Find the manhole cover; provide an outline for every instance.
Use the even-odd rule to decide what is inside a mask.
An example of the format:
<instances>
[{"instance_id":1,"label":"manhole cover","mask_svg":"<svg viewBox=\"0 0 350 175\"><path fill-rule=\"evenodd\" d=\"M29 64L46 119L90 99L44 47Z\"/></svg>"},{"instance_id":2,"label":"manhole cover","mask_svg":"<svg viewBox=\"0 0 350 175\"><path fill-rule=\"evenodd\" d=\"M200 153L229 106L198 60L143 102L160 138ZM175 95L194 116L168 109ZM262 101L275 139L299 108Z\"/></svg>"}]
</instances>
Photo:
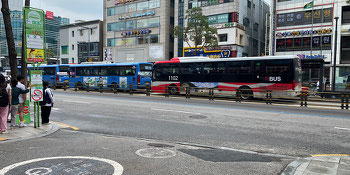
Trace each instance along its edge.
<instances>
[{"instance_id":1,"label":"manhole cover","mask_svg":"<svg viewBox=\"0 0 350 175\"><path fill-rule=\"evenodd\" d=\"M171 150L160 148L148 148L144 149L141 149L136 151L135 153L140 156L142 157L151 158L168 158L172 157L176 155L176 152L175 152Z\"/></svg>"},{"instance_id":2,"label":"manhole cover","mask_svg":"<svg viewBox=\"0 0 350 175\"><path fill-rule=\"evenodd\" d=\"M66 157L54 157L34 159L14 164L4 168L0 171L0 175L58 175L56 174L63 175L78 175L76 174L85 175L93 175L97 174L120 175L123 173L123 167L118 163L114 161L106 159L90 157L84 157L68 156Z\"/></svg>"},{"instance_id":3,"label":"manhole cover","mask_svg":"<svg viewBox=\"0 0 350 175\"><path fill-rule=\"evenodd\" d=\"M189 116L189 118L196 119L203 119L207 118L207 116L201 115L193 115Z\"/></svg>"},{"instance_id":4,"label":"manhole cover","mask_svg":"<svg viewBox=\"0 0 350 175\"><path fill-rule=\"evenodd\" d=\"M175 146L165 144L157 143L149 143L148 146L156 147L161 148L169 147L173 147Z\"/></svg>"}]
</instances>

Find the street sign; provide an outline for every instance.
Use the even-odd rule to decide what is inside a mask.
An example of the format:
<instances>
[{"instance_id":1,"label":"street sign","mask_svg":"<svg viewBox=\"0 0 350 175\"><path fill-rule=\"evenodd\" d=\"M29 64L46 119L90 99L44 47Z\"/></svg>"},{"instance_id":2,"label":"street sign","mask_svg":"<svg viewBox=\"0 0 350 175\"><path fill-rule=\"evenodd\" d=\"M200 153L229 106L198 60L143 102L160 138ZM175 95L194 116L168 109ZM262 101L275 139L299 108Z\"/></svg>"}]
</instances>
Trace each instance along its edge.
<instances>
[{"instance_id":1,"label":"street sign","mask_svg":"<svg viewBox=\"0 0 350 175\"><path fill-rule=\"evenodd\" d=\"M46 46L44 22L44 11L40 9L37 9L28 7L24 7L24 17L26 17L22 20L24 21L25 41L24 40L25 54L27 63L45 63L46 61L46 53L45 55L46 49L45 45Z\"/></svg>"},{"instance_id":2,"label":"street sign","mask_svg":"<svg viewBox=\"0 0 350 175\"><path fill-rule=\"evenodd\" d=\"M35 102L43 101L43 95L42 72L41 70L33 70L31 71L30 71L31 89L31 100Z\"/></svg>"}]
</instances>

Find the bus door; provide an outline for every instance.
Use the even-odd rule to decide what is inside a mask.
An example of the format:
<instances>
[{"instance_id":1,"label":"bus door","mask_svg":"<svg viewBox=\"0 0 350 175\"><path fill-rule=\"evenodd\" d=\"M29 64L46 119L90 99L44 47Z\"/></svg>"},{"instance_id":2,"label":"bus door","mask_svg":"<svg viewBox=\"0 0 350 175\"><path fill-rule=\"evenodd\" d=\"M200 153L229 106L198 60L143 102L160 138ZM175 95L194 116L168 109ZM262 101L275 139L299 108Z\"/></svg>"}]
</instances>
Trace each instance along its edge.
<instances>
[{"instance_id":1,"label":"bus door","mask_svg":"<svg viewBox=\"0 0 350 175\"><path fill-rule=\"evenodd\" d=\"M130 85L133 85L133 89L137 89L137 79L136 70L137 70L135 65L133 66L121 66L120 69L119 86L119 88L126 90L130 88Z\"/></svg>"},{"instance_id":2,"label":"bus door","mask_svg":"<svg viewBox=\"0 0 350 175\"><path fill-rule=\"evenodd\" d=\"M59 67L58 65L58 70L56 79L58 79L58 82L56 83L60 84L60 83L62 84L66 82L69 82L69 66L64 66L60 65Z\"/></svg>"},{"instance_id":3,"label":"bus door","mask_svg":"<svg viewBox=\"0 0 350 175\"><path fill-rule=\"evenodd\" d=\"M145 88L146 85L151 85L152 69L152 64L141 64L139 65L140 67L140 71L138 73L137 82L140 88Z\"/></svg>"},{"instance_id":4,"label":"bus door","mask_svg":"<svg viewBox=\"0 0 350 175\"><path fill-rule=\"evenodd\" d=\"M70 67L69 70L69 77L68 81L69 83L69 87L75 87L75 83L76 83L78 82L76 76L76 68L74 67Z\"/></svg>"}]
</instances>

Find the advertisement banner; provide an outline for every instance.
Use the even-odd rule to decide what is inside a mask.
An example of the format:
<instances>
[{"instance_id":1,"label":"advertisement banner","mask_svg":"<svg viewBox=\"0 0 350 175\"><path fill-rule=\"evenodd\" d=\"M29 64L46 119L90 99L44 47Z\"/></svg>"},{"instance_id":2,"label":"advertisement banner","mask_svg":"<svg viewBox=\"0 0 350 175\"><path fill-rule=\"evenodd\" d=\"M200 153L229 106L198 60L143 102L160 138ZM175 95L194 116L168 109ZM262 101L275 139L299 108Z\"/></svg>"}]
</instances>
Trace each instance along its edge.
<instances>
[{"instance_id":1,"label":"advertisement banner","mask_svg":"<svg viewBox=\"0 0 350 175\"><path fill-rule=\"evenodd\" d=\"M103 86L106 86L107 84L107 77L84 77L84 84L87 85L85 84L89 83L89 87L99 87L99 86L102 82Z\"/></svg>"},{"instance_id":2,"label":"advertisement banner","mask_svg":"<svg viewBox=\"0 0 350 175\"><path fill-rule=\"evenodd\" d=\"M27 49L27 61L30 62L44 62L44 50L42 49Z\"/></svg>"}]
</instances>

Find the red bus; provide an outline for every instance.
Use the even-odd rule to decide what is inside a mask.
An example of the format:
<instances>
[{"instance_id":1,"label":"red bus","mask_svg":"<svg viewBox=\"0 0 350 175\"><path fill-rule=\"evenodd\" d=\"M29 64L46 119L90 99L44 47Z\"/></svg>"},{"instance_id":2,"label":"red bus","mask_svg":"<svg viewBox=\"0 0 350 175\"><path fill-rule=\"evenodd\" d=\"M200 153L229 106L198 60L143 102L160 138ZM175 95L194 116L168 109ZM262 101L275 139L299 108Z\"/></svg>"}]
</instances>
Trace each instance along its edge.
<instances>
[{"instance_id":1,"label":"red bus","mask_svg":"<svg viewBox=\"0 0 350 175\"><path fill-rule=\"evenodd\" d=\"M173 95L177 94L184 93L186 87L190 87L191 94L199 93L203 92L207 93L209 88L214 88L214 94L230 95L234 95L237 89L241 90L241 97L244 99L249 99L255 96L264 96L267 90L273 90L273 95L286 96L297 96L301 90L301 67L300 58L295 56L267 56L263 57L254 57L228 58L212 59L205 57L189 57L173 58L169 61L160 61L155 63L153 69L152 92L165 93L165 88L168 88L168 92Z\"/></svg>"}]
</instances>

